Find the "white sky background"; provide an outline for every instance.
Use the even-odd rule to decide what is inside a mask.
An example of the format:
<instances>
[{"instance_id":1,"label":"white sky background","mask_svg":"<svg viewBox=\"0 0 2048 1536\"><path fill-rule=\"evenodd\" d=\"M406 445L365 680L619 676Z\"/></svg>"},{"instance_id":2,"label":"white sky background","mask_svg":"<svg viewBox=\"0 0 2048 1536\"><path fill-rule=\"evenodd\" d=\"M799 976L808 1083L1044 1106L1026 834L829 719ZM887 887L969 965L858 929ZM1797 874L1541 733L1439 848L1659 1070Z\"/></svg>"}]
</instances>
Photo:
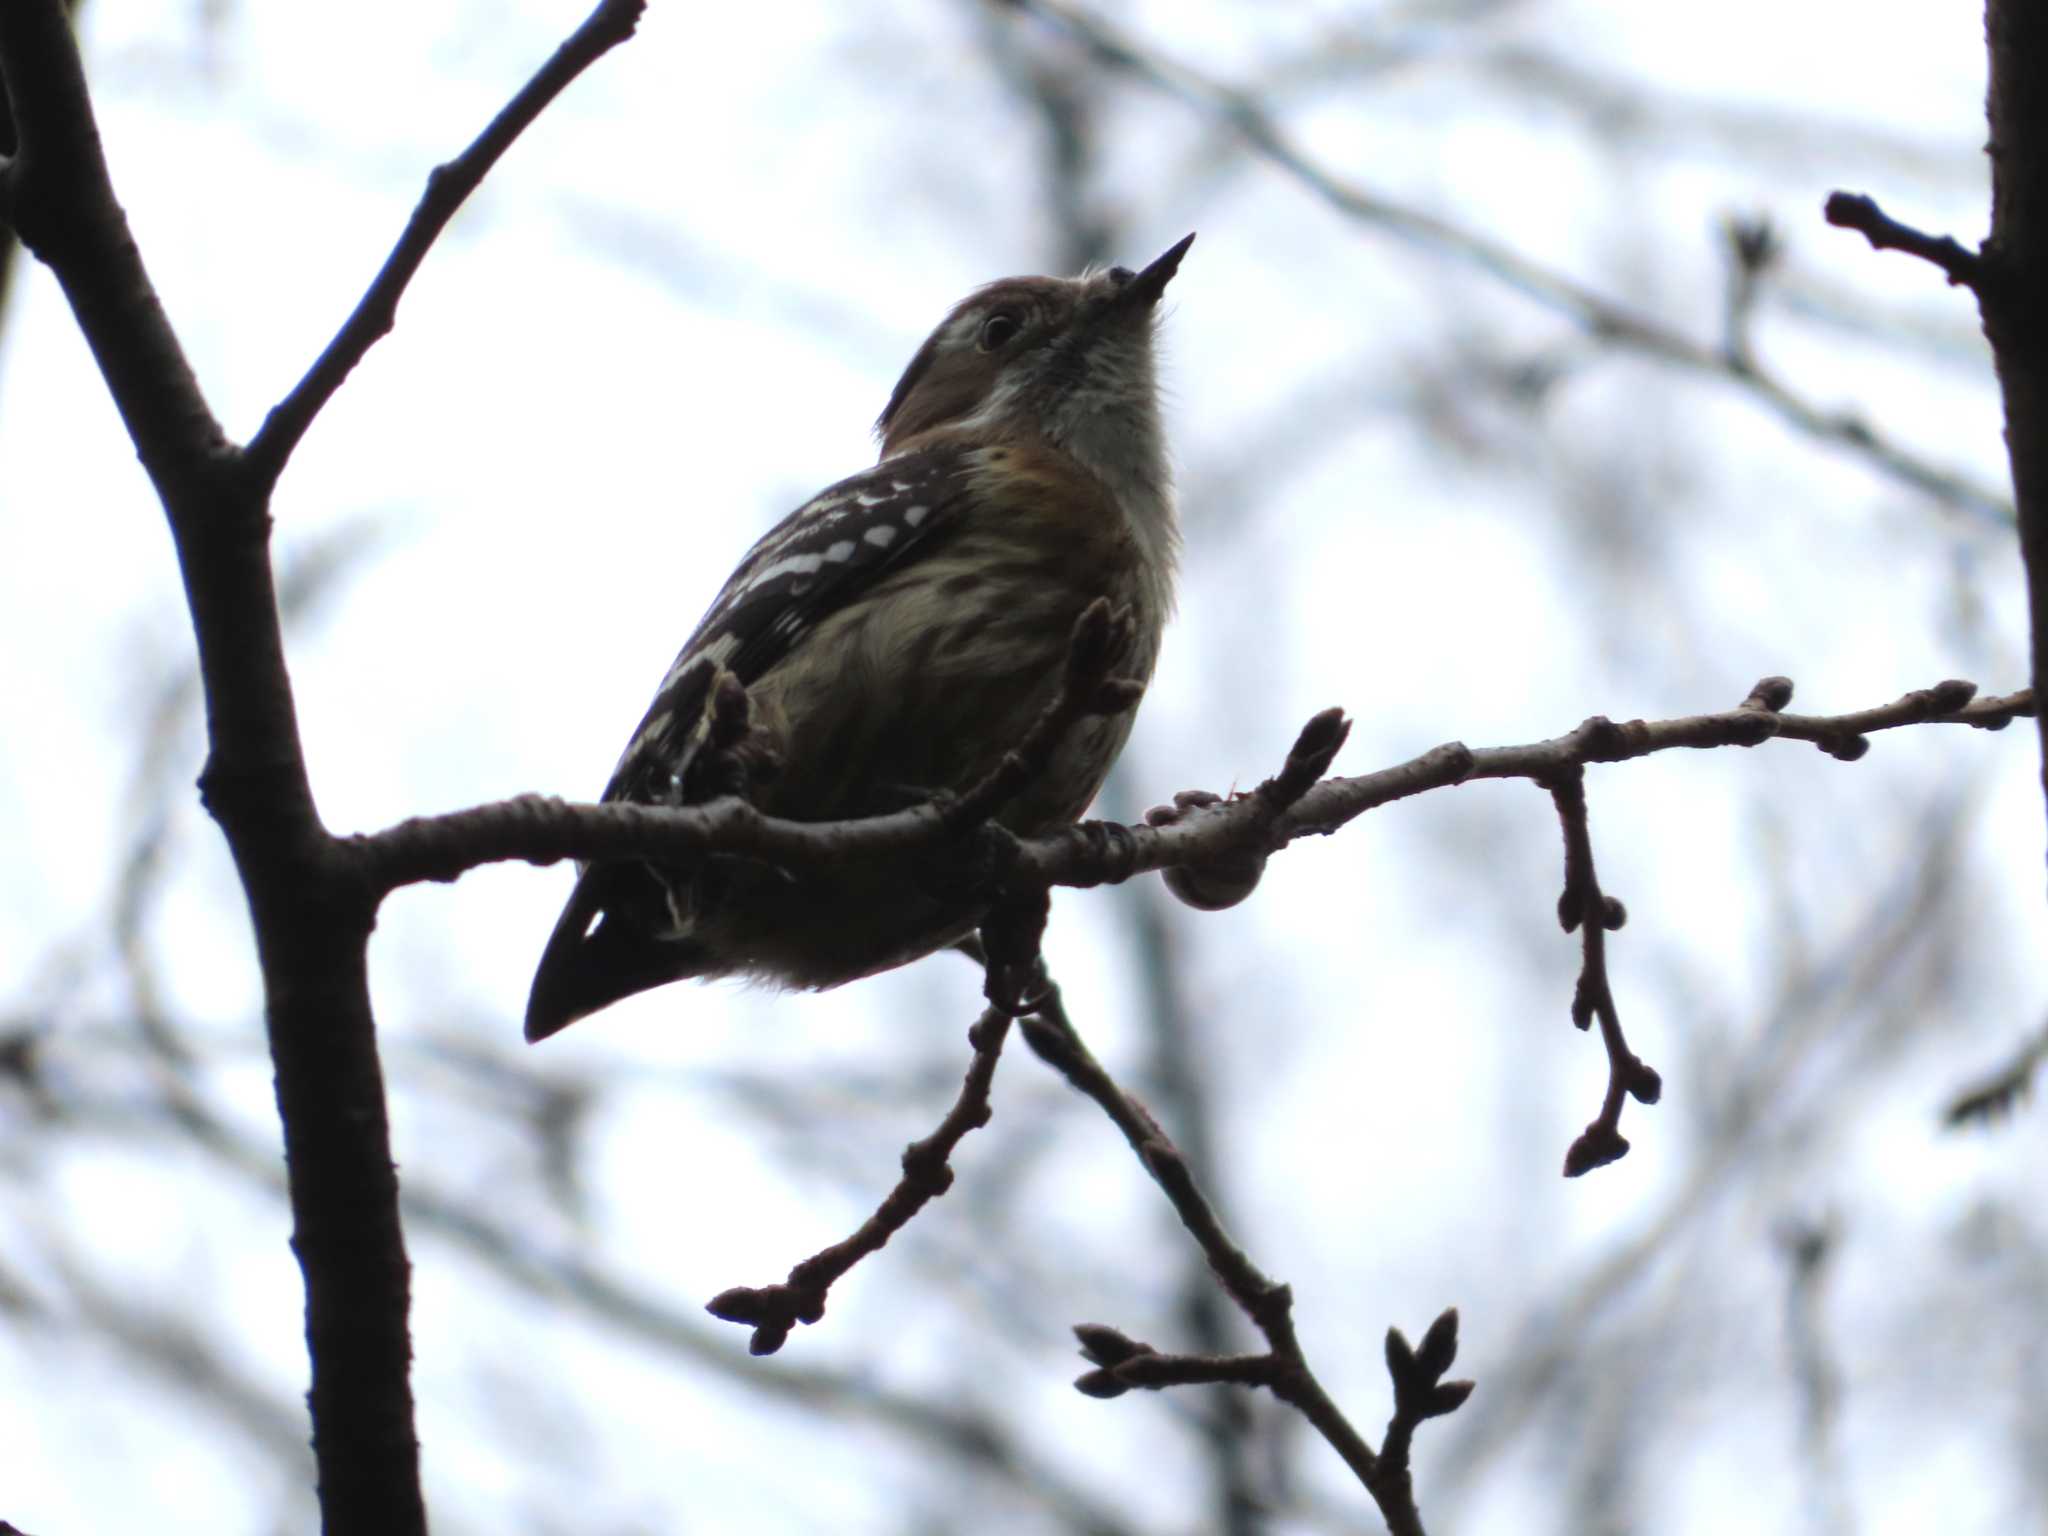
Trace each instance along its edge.
<instances>
[{"instance_id":1,"label":"white sky background","mask_svg":"<svg viewBox=\"0 0 2048 1536\"><path fill-rule=\"evenodd\" d=\"M1545 796L1519 782L1427 796L1278 859L1253 903L1176 925L1222 1096L1226 1208L1265 1267L1295 1284L1310 1354L1370 1436L1386 1413L1379 1335L1459 1304L1476 1419L1541 1307L1648 1229L1693 1176L1715 1086L1687 1064L1754 1060L1778 968L1833 956L1930 835L1925 806L1945 786L1966 802L1952 1013L1902 1022L1845 1010L1775 1086L1748 1161L1705 1186L1723 1214L1627 1298L1647 1341L1664 1306L1688 1317L1685 1413L1638 1422L1630 1495L1663 1531L1820 1529L1802 1483L1773 1224L1827 1213L1843 1232L1826 1315L1847 1376L1839 1450L1859 1531L1993 1531L2030 1509L2005 1410L2048 1382L1971 1322L2020 1285L2011 1267L1951 1261L1967 1217L2018 1197L2045 1149L2038 1115L1988 1136L1939 1133L1942 1096L2034 1027L2042 994L2041 807L2025 729L1892 732L1855 766L1792 743L1596 769L1589 783L1604 884L1631 908L1611 961L1631 1040L1666 1076L1665 1104L1627 1110L1628 1159L1576 1183L1555 1174L1605 1081L1597 1043L1567 1026L1578 942L1556 932L1557 830ZM301 721L324 817L344 831L529 790L593 794L675 649L746 544L811 491L872 459L867 426L924 331L970 286L1052 260L1037 140L996 81L965 4L684 8L656 0L637 40L601 63L524 137L430 257L385 339L306 437L275 504L284 563L358 528L374 545L291 639ZM1343 222L1271 170L1230 158L1187 106L1123 83L1107 96L1102 197L1139 263L1195 228L1167 326L1173 427L1193 524L1182 608L1128 760L1138 795L1256 783L1314 709L1338 702L1358 719L1340 768L1363 772L1455 736L1479 746L1555 735L1595 711L1623 719L1728 707L1774 671L1816 712L1865 706L1955 674L2001 693L2023 682L2020 578L2009 542L1786 430L1731 387L1626 356L1592 359L1568 323L1449 261ZM1466 224L1707 341L1720 327L1723 214L1768 211L1790 247L1756 334L1761 356L1799 389L1992 486L2004 483L1995 394L1965 295L1819 220L1831 187L1872 190L1899 216L1975 241L1984 225L1981 27L1967 12L1844 5L1527 4L1401 36L1428 45L1368 81L1291 97L1285 119L1316 156L1375 190ZM736 1329L693 1370L504 1291L448 1245L414 1229L422 1441L436 1521L444 1530L891 1531L962 1517L893 1440L735 1388L749 1374L831 1364L914 1391L986 1349L990 1396L1028 1404L1037 1449L1143 1530L1200 1523L1199 1485L1170 1400L1082 1401L1064 1323L1109 1320L1171 1348L1170 1270L1137 1267L1123 1241L1163 1219L1135 1164L1018 1048L998 1083L998 1117L1041 1117L1053 1147L1013 1185L993 1231L962 1228L945 1201L834 1294L828 1320L757 1363ZM213 407L242 439L313 358L383 259L432 164L459 149L582 15L573 4L231 7L91 1L87 51L118 191ZM594 1253L687 1316L725 1285L766 1282L858 1219L947 1099L976 992L967 966L942 959L823 998L670 988L586 1023L518 1064L608 1085L588 1138L591 1220L525 1229L548 1252ZM51 279L25 263L0 353L0 690L15 726L0 761L0 997L34 1000L70 941L96 942L135 796L137 717L190 650L163 522ZM25 1283L65 1314L55 1231L139 1306L201 1305L221 1347L288 1406L302 1388L298 1288L280 1213L202 1159L109 1134L9 1164L0 1206ZM259 1532L282 1505L275 1465L161 1382L47 1319L0 1334L0 1515L42 1535L139 1527ZM385 908L371 962L393 1069L433 1080L451 1040L512 1054L525 985L569 880L520 866L403 894ZM272 1142L254 963L218 836L184 804L153 944L217 1096ZM1422 1509L1461 1531L1550 1529L1584 1449L1533 1433L1454 1488L1431 1479L1464 1421L1421 1431ZM1226 79L1253 81L1362 8L1151 4L1118 24ZM395 1100L400 1169L416 1185L481 1200L532 1171L514 1136L428 1087ZM1050 950L1082 1027L1114 1065L1139 1048L1114 892L1058 898ZM1514 43L1558 53L1672 103L1670 116L1590 134L1569 104L1532 109L1472 61ZM813 1156L769 1152L727 1082L739 1070L846 1087L807 1128ZM1531 417L1449 371L1457 349L1582 362ZM102 1072L120 988L101 982L46 1048L54 1074ZM1235 451L1316 381L1338 406L1254 470ZM1469 451L1424 438L1404 406L1439 370ZM1825 1114L1829 1058L1883 1048L1889 1066ZM1298 1474L1335 1511L1364 1508L1327 1452L1304 1447ZM1961 1407L1975 1372L2003 1358L2011 1394ZM984 1529L1047 1529L1022 1502L983 1510ZM1878 315L1886 345L1846 335L1838 312ZM1773 144L1772 124L1797 113L1830 127ZM961 1180L1002 1176L967 1148Z\"/></svg>"}]
</instances>

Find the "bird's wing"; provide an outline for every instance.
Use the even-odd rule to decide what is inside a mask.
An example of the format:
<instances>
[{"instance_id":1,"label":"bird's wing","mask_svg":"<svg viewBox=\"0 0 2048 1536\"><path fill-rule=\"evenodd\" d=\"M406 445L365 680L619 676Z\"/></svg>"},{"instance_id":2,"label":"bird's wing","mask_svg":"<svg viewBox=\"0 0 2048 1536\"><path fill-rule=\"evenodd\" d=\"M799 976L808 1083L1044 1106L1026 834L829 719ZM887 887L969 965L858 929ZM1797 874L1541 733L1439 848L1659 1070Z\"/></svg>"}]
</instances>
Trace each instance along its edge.
<instances>
[{"instance_id":1,"label":"bird's wing","mask_svg":"<svg viewBox=\"0 0 2048 1536\"><path fill-rule=\"evenodd\" d=\"M940 447L897 456L829 488L778 523L745 556L674 661L613 773L602 799L670 804L698 741L707 692L716 669L728 670L744 685L751 684L790 652L806 631L855 598L880 576L940 546L946 531L956 524L967 500L968 449Z\"/></svg>"},{"instance_id":2,"label":"bird's wing","mask_svg":"<svg viewBox=\"0 0 2048 1536\"><path fill-rule=\"evenodd\" d=\"M940 447L899 455L825 490L770 530L743 559L673 663L610 779L603 800L681 804L687 771L704 737L708 694L720 668L749 685L790 652L806 631L857 596L884 573L935 550L965 512L971 449ZM711 959L689 935L662 934L646 915L667 910L667 892L659 876L644 862L632 861L585 867L544 951L532 983L525 1023L526 1039L535 1042L624 997L704 971Z\"/></svg>"}]
</instances>

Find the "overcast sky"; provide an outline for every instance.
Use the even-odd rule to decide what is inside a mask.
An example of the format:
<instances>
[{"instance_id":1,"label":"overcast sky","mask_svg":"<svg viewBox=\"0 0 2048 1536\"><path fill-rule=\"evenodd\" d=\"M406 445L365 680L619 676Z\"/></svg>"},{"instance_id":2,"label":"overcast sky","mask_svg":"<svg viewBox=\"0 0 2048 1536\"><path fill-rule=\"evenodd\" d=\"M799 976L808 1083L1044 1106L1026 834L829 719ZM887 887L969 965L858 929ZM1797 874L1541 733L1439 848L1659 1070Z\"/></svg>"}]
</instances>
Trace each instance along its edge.
<instances>
[{"instance_id":1,"label":"overcast sky","mask_svg":"<svg viewBox=\"0 0 2048 1536\"><path fill-rule=\"evenodd\" d=\"M2001 1416L1960 1407L2013 1274L1950 1268L1967 1216L2021 1199L2045 1149L2038 1116L1988 1136L1941 1133L1943 1095L2036 1027L2043 989L2042 814L2032 732L1894 732L1854 766L1791 743L1596 770L1591 815L1605 883L1632 912L1611 950L1624 1019L1668 1095L1627 1113L1628 1159L1572 1184L1555 1167L1597 1105L1605 1066L1566 1018L1578 946L1556 930L1557 825L1529 784L1478 784L1397 807L1281 859L1245 908L1175 918L1192 1029L1217 1082L1228 1211L1263 1264L1296 1283L1304 1340L1363 1427L1385 1414L1379 1334L1460 1304L1478 1413L1544 1311L1681 1209L1689 1243L1584 1328L1689 1315L1679 1397L1641 1423L1632 1494L1663 1531L1818 1529L1771 1234L1791 1215L1840 1222L1831 1322L1849 1384L1838 1452L1858 1531L1991 1531L2043 1506ZM703 8L656 3L636 40L597 66L518 145L434 251L384 340L307 435L274 505L285 569L349 554L291 632L301 723L323 816L344 831L529 790L592 796L696 615L763 527L874 456L868 429L903 361L962 292L1059 259L1037 123L994 58L1020 48L1085 82L1078 51L958 2ZM1459 256L1343 219L1180 99L1098 76L1100 151L1088 195L1132 266L1196 229L1165 320L1171 423L1190 528L1181 610L1126 760L1129 806L1258 782L1313 710L1339 703L1358 721L1339 769L1364 772L1453 737L1487 746L1557 735L1593 712L1628 718L1732 707L1764 673L1790 674L1808 710L1858 709L1953 674L2018 688L2025 624L2010 533L1793 430L1731 383L1618 351ZM1274 111L1314 157L1373 192L1472 229L1707 346L1722 336L1726 215L1771 215L1787 253L1754 322L1758 353L1802 396L1994 490L2005 484L1995 393L1965 295L1819 220L1836 185L1972 242L1984 232L1982 27L1969 14L1838 5L1137 5L1116 25L1222 80L1281 83ZM506 866L392 900L371 950L406 1178L517 1216L546 1252L593 1254L686 1316L725 1285L765 1282L857 1220L949 1095L976 979L946 956L820 999L687 985L633 999L525 1056L517 1018L569 874ZM86 49L117 189L212 405L245 438L323 345L383 258L432 164L458 150L581 16L573 4L266 6L88 0ZM196 720L150 746L141 723L190 655L164 523L51 279L26 265L0 337L0 605L9 745L0 755L0 999L50 1013L52 1073L146 1099L108 957L108 894L159 789L197 776ZM201 1156L107 1126L47 1146L4 1099L8 1278L50 1309L0 1330L0 1515L42 1536L140 1527L257 1532L311 1507L265 1446L94 1336L67 1263L144 1309L198 1307L223 1355L287 1410L303 1387L298 1287L276 1205ZM446 1530L897 1531L951 1510L889 1437L748 1392L743 1335L692 1367L509 1288L415 1225L422 1441L436 1519ZM969 1338L1000 1358L991 1393L1027 1408L1039 1451L1143 1530L1206 1528L1174 1402L1079 1400L1064 1323L1099 1318L1171 1342L1170 1276L1131 1272L1116 1238L1163 1218L1113 1136L1021 1054L1004 1066L997 1116L1043 1122L993 1231L946 1227L944 1205L855 1277L789 1354L937 1394ZM174 793L147 942L213 1104L273 1146L256 974L223 849L188 793ZM525 1198L533 1150L448 1084L450 1042L605 1088L582 1145L593 1203L581 1227ZM1535 1428L1447 1488L1430 1481L1459 1425L1422 1432L1422 1506L1464 1532L1548 1529L1586 1468ZM1081 1025L1111 1064L1137 1065L1139 980L1116 892L1060 893L1048 946ZM1938 953L1885 924L1952 825ZM800 1149L771 1151L736 1075L805 1085ZM1761 1125L1714 1174L1731 1074L1762 1061ZM1300 1450L1303 1508L1361 1509L1332 1456ZM1948 1298L1942 1359L1898 1353L1935 1294ZM1879 944L1900 970L1862 994L1828 990ZM1021 1498L981 1529L1053 1529ZM1791 974L1814 976L1811 1010L1777 1011ZM2039 1398L2039 1358L1997 1389ZM1940 1001L1892 1019L1886 991Z\"/></svg>"}]
</instances>

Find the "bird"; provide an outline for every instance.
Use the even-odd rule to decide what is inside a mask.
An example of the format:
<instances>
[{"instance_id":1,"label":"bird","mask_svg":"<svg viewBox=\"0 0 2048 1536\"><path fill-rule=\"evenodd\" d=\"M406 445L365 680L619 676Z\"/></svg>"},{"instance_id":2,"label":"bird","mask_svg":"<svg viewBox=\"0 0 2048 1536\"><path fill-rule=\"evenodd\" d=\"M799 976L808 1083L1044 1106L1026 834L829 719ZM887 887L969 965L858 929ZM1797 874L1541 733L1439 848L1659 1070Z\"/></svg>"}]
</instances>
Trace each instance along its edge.
<instances>
[{"instance_id":1,"label":"bird","mask_svg":"<svg viewBox=\"0 0 2048 1536\"><path fill-rule=\"evenodd\" d=\"M1125 647L1116 671L1140 687L1150 679L1172 609L1179 542L1154 356L1161 298L1194 240L1191 233L1139 271L1116 265L1072 277L1014 276L983 285L953 307L912 356L875 424L881 452L874 466L828 487L772 528L743 557L679 653L619 759L601 800L678 807L741 792L764 814L812 823L875 816L974 785L1005 757L1058 693L1075 624L1098 601L1111 604ZM536 1042L624 998L686 978L744 977L795 989L826 989L889 969L965 940L990 904L895 859L853 863L796 876L754 859L715 852L686 860L620 859L584 864L533 975L524 1035ZM994 819L1024 837L1075 821L1091 803L1128 737L1133 715L1127 710L1081 719Z\"/></svg>"}]
</instances>

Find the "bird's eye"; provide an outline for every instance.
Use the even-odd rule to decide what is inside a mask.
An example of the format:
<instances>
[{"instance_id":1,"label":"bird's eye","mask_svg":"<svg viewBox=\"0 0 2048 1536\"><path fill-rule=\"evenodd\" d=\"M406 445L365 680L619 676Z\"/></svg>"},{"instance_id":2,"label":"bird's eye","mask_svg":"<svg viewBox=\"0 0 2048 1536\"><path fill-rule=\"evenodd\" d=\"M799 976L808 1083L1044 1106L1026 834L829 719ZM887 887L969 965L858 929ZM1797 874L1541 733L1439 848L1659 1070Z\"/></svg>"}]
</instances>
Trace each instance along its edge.
<instances>
[{"instance_id":1,"label":"bird's eye","mask_svg":"<svg viewBox=\"0 0 2048 1536\"><path fill-rule=\"evenodd\" d=\"M1005 346L1018 335L1022 328L1022 320L1015 314L1008 311L1001 311L992 315L984 322L979 335L978 345L984 352L992 352Z\"/></svg>"},{"instance_id":2,"label":"bird's eye","mask_svg":"<svg viewBox=\"0 0 2048 1536\"><path fill-rule=\"evenodd\" d=\"M1133 281L1136 275L1131 269L1121 266L1114 266L1109 269L1107 275L1113 284L1120 289Z\"/></svg>"}]
</instances>

